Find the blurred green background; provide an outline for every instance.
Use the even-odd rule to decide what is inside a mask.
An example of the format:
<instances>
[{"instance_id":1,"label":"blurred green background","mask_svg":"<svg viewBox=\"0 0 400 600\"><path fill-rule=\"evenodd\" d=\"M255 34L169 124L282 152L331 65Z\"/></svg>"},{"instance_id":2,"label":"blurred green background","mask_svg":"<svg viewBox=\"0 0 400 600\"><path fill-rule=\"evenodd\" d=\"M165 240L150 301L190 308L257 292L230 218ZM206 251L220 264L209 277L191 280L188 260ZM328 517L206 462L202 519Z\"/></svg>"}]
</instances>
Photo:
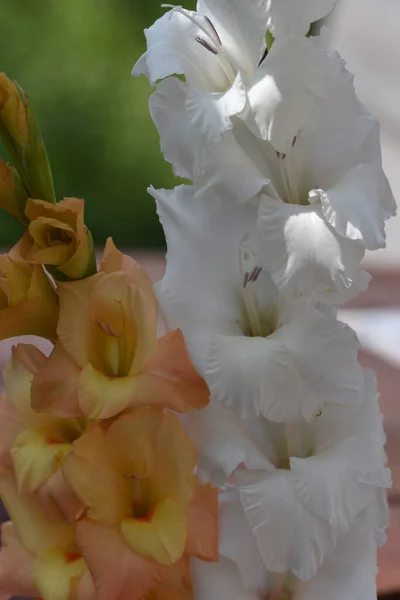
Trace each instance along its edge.
<instances>
[{"instance_id":1,"label":"blurred green background","mask_svg":"<svg viewBox=\"0 0 400 600\"><path fill-rule=\"evenodd\" d=\"M156 215L153 199L145 192L149 184L159 187L170 187L176 184L169 164L164 162L159 147L159 138L148 114L148 98L152 90L144 77L134 78L130 75L131 68L145 48L143 29L151 25L164 11L157 0L0 0L0 70L19 82L31 98L40 121L52 166L58 199L67 196L85 197L86 203L86 221L98 245L111 235L120 246L153 248L163 245L163 234ZM0 246L9 246L17 240L20 232L12 219L2 213L0 217ZM194 1L184 2L187 8L194 7Z\"/></svg>"}]
</instances>

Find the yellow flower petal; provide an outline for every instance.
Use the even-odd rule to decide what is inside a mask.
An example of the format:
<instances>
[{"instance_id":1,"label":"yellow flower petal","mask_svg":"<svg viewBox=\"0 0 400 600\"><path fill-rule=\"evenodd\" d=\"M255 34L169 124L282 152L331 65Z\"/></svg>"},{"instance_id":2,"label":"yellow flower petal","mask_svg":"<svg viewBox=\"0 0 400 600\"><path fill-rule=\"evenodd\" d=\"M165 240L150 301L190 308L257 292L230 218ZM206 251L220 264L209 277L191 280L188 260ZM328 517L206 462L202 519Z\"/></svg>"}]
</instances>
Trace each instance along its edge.
<instances>
[{"instance_id":1,"label":"yellow flower petal","mask_svg":"<svg viewBox=\"0 0 400 600\"><path fill-rule=\"evenodd\" d=\"M68 600L71 592L81 577L86 573L87 569L85 561L79 554L72 552L51 551L37 555L34 566L34 578L37 587L44 600Z\"/></svg>"},{"instance_id":2,"label":"yellow flower petal","mask_svg":"<svg viewBox=\"0 0 400 600\"><path fill-rule=\"evenodd\" d=\"M110 377L97 370L89 363L82 371L79 377L78 392L79 404L82 410L92 420L105 419L116 415L128 407L133 400L135 388L135 377Z\"/></svg>"},{"instance_id":3,"label":"yellow flower petal","mask_svg":"<svg viewBox=\"0 0 400 600\"><path fill-rule=\"evenodd\" d=\"M184 509L172 499L167 498L157 504L151 512L144 518L132 518L124 519L121 524L121 532L126 542L132 550L141 556L162 565L170 565L178 561L182 556L185 548L187 536L187 521Z\"/></svg>"},{"instance_id":4,"label":"yellow flower petal","mask_svg":"<svg viewBox=\"0 0 400 600\"><path fill-rule=\"evenodd\" d=\"M28 429L20 433L17 437L11 452L19 490L25 492L35 491L49 479L60 467L64 459L72 449L72 443L82 433L84 423L76 419L55 420L48 428Z\"/></svg>"}]
</instances>

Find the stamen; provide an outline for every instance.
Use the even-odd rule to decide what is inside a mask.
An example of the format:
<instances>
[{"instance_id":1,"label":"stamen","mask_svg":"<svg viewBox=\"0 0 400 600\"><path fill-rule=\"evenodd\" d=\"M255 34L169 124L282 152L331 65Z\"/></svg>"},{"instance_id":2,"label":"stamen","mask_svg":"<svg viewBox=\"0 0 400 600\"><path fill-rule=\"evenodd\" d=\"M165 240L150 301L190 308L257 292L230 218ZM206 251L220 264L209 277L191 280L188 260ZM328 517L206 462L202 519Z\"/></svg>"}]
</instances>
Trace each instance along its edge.
<instances>
[{"instance_id":1,"label":"stamen","mask_svg":"<svg viewBox=\"0 0 400 600\"><path fill-rule=\"evenodd\" d=\"M217 39L220 46L222 46L222 42L220 37L217 31L212 22L209 18L208 16L204 15L205 20L206 20L212 29Z\"/></svg>"},{"instance_id":2,"label":"stamen","mask_svg":"<svg viewBox=\"0 0 400 600\"><path fill-rule=\"evenodd\" d=\"M209 44L205 39L200 37L201 36L196 36L196 41L213 54L216 55L218 55L218 51Z\"/></svg>"},{"instance_id":3,"label":"stamen","mask_svg":"<svg viewBox=\"0 0 400 600\"><path fill-rule=\"evenodd\" d=\"M103 332L104 333L107 335L118 338L118 337L122 337L121 335L117 334L110 324L105 324L101 322L98 322L98 325Z\"/></svg>"},{"instance_id":4,"label":"stamen","mask_svg":"<svg viewBox=\"0 0 400 600\"><path fill-rule=\"evenodd\" d=\"M214 44L216 41L207 29L194 17L186 10L180 6L176 6L168 4L162 4L161 7L166 8L170 8L173 10L170 12L177 12L181 14L196 25ZM221 45L219 37L217 33L217 41L218 45ZM212 26L213 31L215 31L213 24Z\"/></svg>"}]
</instances>

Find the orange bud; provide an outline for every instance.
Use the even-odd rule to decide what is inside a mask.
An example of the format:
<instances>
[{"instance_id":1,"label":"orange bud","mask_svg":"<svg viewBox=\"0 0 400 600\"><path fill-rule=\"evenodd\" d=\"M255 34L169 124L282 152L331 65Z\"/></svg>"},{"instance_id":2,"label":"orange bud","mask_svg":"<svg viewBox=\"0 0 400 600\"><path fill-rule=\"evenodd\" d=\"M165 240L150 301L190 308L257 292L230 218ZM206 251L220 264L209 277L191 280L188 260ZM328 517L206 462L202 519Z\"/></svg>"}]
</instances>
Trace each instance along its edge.
<instances>
[{"instance_id":1,"label":"orange bud","mask_svg":"<svg viewBox=\"0 0 400 600\"><path fill-rule=\"evenodd\" d=\"M21 244L21 254L29 263L55 266L65 276L72 279L78 279L94 273L89 271L93 257L93 245L91 235L84 223L84 199L67 198L57 204L53 204L40 200L29 199L26 205L25 214L31 222Z\"/></svg>"},{"instance_id":2,"label":"orange bud","mask_svg":"<svg viewBox=\"0 0 400 600\"><path fill-rule=\"evenodd\" d=\"M7 77L4 73L0 73L0 122L8 133L11 138L17 142L20 146L25 147L28 137L28 128L27 109L26 104L19 91L15 83Z\"/></svg>"}]
</instances>

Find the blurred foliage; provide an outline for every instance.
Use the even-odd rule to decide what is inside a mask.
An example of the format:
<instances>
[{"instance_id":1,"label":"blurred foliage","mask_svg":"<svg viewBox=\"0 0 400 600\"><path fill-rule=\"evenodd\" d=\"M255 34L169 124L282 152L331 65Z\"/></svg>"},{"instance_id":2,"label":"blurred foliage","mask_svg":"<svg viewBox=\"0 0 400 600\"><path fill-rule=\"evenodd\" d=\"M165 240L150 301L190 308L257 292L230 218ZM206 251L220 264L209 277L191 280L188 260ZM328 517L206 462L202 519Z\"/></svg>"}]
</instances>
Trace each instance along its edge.
<instances>
[{"instance_id":1,"label":"blurred foliage","mask_svg":"<svg viewBox=\"0 0 400 600\"><path fill-rule=\"evenodd\" d=\"M111 235L119 246L150 247L163 245L163 236L156 214L153 199L145 192L149 184L159 187L172 187L175 183L171 169L160 154L158 134L148 114L148 98L152 90L144 76L137 79L130 75L131 68L145 48L143 30L164 12L157 0L0 0L0 70L19 82L31 98L40 121L52 166L58 200L65 196L85 197L86 202L86 221L98 245ZM8 215L0 214L0 246L8 246L18 240L19 228ZM188 8L194 7L194 2L184 2Z\"/></svg>"}]
</instances>

